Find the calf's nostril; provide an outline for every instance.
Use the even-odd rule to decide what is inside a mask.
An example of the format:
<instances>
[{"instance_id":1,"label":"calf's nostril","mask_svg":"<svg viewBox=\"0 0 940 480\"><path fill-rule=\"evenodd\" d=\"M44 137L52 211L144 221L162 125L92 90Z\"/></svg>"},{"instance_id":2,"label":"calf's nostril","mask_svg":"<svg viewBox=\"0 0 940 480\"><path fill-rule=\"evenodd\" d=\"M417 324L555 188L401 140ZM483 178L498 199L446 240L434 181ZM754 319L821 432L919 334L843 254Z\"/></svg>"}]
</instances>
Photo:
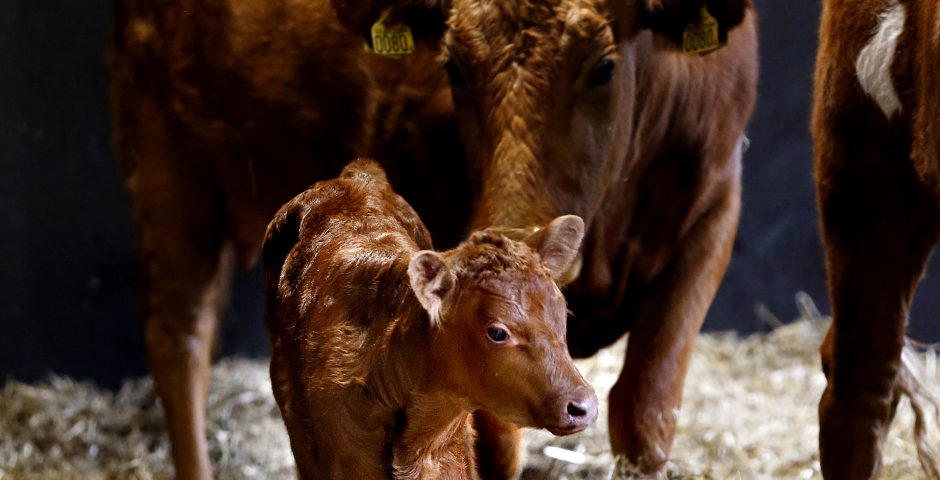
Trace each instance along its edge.
<instances>
[{"instance_id":1,"label":"calf's nostril","mask_svg":"<svg viewBox=\"0 0 940 480\"><path fill-rule=\"evenodd\" d=\"M587 415L587 408L584 404L580 403L572 402L567 403L567 412L570 416L575 417L582 417Z\"/></svg>"}]
</instances>

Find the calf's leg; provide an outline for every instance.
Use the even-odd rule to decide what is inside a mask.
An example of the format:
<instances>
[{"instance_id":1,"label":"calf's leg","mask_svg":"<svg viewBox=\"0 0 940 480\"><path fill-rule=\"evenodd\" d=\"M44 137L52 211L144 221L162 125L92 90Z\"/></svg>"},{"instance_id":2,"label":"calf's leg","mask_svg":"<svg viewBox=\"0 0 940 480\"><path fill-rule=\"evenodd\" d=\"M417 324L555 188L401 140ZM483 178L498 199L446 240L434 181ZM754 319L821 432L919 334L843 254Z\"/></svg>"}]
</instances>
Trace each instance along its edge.
<instances>
[{"instance_id":1,"label":"calf's leg","mask_svg":"<svg viewBox=\"0 0 940 480\"><path fill-rule=\"evenodd\" d=\"M473 417L475 427L477 431L476 451L478 471L482 480L516 479L521 474L521 449L522 439L521 430L513 424L505 422L486 412L476 411Z\"/></svg>"}]
</instances>

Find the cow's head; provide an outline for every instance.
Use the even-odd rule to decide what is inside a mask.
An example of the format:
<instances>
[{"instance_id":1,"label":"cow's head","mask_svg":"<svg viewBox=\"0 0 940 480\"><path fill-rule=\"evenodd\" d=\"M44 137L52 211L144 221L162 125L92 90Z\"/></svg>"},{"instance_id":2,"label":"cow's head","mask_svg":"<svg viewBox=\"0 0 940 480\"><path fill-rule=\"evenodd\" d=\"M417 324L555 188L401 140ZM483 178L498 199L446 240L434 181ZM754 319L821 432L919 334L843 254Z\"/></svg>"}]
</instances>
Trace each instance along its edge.
<instances>
[{"instance_id":1,"label":"cow's head","mask_svg":"<svg viewBox=\"0 0 940 480\"><path fill-rule=\"evenodd\" d=\"M539 224L559 214L576 213L590 223L611 180L621 178L622 159L626 157L635 117L638 71L649 66L638 64L636 46L640 33L651 29L658 34L653 40L680 53L683 30L700 21L703 4L725 29L741 22L748 0L454 0L443 44L445 67L450 77L460 127L480 192L473 219L474 227L498 225L518 227Z\"/></svg>"},{"instance_id":2,"label":"cow's head","mask_svg":"<svg viewBox=\"0 0 940 480\"><path fill-rule=\"evenodd\" d=\"M672 49L679 55L684 30L701 22L703 6L716 19L723 33L741 23L751 0L356 0L333 0L361 31L382 11L396 11L401 21L422 25L435 11L446 24L439 40L431 34L418 35L426 41L440 42L442 64L449 76L459 125L477 194L472 227L528 227L545 223L560 214L578 214L590 225L612 181L623 178L623 159L627 157L636 117L639 70L651 68L637 56L639 42L645 42L645 48ZM419 32L432 31L425 26Z\"/></svg>"},{"instance_id":3,"label":"cow's head","mask_svg":"<svg viewBox=\"0 0 940 480\"><path fill-rule=\"evenodd\" d=\"M583 221L577 216L563 216L521 241L510 240L501 234L486 230L475 233L455 249L441 254L425 250L414 254L409 266L409 276L414 293L428 313L432 323L432 362L442 389L463 399L469 408L486 410L505 420L523 426L546 428L556 434L568 434L582 430L597 418L597 397L573 364L565 343L566 303L554 280L567 269L576 256L584 231Z\"/></svg>"}]
</instances>

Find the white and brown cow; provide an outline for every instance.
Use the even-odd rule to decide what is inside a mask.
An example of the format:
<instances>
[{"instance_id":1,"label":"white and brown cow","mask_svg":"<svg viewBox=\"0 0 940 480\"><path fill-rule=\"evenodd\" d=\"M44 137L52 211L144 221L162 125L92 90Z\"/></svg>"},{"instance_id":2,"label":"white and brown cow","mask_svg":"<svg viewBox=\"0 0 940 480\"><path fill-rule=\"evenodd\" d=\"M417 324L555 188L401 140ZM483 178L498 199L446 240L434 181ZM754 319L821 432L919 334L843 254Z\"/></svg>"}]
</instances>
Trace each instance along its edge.
<instances>
[{"instance_id":1,"label":"white and brown cow","mask_svg":"<svg viewBox=\"0 0 940 480\"><path fill-rule=\"evenodd\" d=\"M580 259L563 279L573 315L567 326L571 353L586 357L631 330L626 364L609 398L612 449L644 472L661 472L669 455L691 348L729 261L740 209L741 142L756 96L757 59L755 19L748 0L181 0L116 0L112 63L118 150L134 202L142 263L141 302L151 369L165 408L179 478L210 477L203 430L209 356L230 264L250 265L259 248L265 226L279 206L317 180L334 177L351 158L370 155L383 166L396 190L415 207L441 246L455 245L467 227L525 231L566 213L583 217L588 231ZM518 431L481 414L479 465L487 479L518 475ZM411 32L415 51L392 58L371 53L388 47L371 37L373 28Z\"/></svg>"},{"instance_id":2,"label":"white and brown cow","mask_svg":"<svg viewBox=\"0 0 940 480\"><path fill-rule=\"evenodd\" d=\"M940 15L940 4L932 0L825 0L815 80L814 135L816 154L816 178L834 321L820 352L828 384L819 406L822 471L826 479L865 479L874 477L880 462L879 444L885 434L897 403L896 391L908 311L917 284L940 234Z\"/></svg>"}]
</instances>

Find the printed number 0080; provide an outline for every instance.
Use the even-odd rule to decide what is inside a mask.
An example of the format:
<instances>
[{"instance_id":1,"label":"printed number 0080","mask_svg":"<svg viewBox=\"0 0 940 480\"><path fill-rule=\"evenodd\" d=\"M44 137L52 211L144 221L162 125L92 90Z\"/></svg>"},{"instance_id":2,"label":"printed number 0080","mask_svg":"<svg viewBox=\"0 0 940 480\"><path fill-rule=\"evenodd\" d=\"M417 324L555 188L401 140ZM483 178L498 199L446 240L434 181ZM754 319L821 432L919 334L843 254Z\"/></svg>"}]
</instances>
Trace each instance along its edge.
<instances>
[{"instance_id":1,"label":"printed number 0080","mask_svg":"<svg viewBox=\"0 0 940 480\"><path fill-rule=\"evenodd\" d=\"M695 51L711 47L717 44L715 31L711 28L704 29L706 30L696 32L687 36L685 40L685 49L689 51Z\"/></svg>"},{"instance_id":2,"label":"printed number 0080","mask_svg":"<svg viewBox=\"0 0 940 480\"><path fill-rule=\"evenodd\" d=\"M375 52L382 54L390 54L407 53L411 51L407 36L405 33L393 33L391 34L386 34L376 35L375 42Z\"/></svg>"}]
</instances>

